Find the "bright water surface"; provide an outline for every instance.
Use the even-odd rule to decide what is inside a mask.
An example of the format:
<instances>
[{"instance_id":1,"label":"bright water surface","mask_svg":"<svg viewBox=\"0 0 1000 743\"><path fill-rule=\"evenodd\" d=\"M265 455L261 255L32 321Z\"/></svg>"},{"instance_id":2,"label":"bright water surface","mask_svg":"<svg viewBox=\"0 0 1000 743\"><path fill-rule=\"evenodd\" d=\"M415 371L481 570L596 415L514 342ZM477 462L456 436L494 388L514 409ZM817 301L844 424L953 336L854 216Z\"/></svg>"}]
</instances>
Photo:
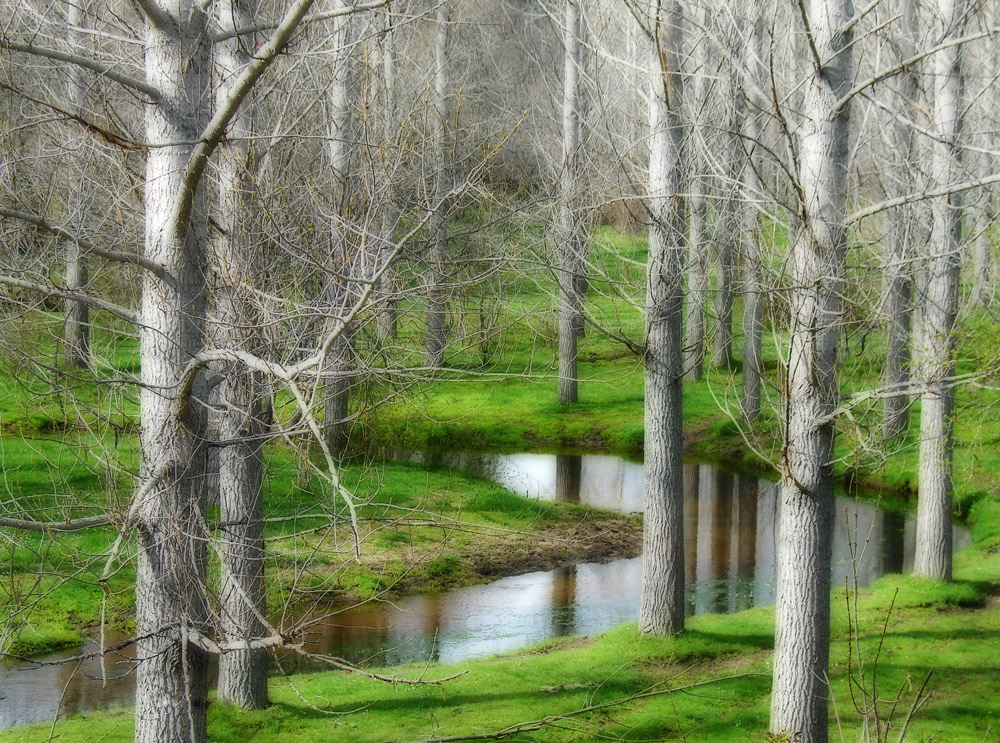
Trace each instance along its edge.
<instances>
[{"instance_id":1,"label":"bright water surface","mask_svg":"<svg viewBox=\"0 0 1000 743\"><path fill-rule=\"evenodd\" d=\"M596 634L637 618L642 557L602 563L585 563L508 578L432 596L406 597L396 602L298 618L311 624L308 637L309 649L361 664L390 665L427 659L454 662L510 651L557 636ZM774 602L774 541L779 527L775 483L705 464L688 464L684 468L686 556L689 614L731 612ZM614 457L529 454L499 455L447 455L413 454L406 458L431 464L446 464L493 480L526 497L574 502L624 512L642 512L643 466ZM0 729L52 719L57 707L63 716L130 702L133 682L127 657L106 659L107 685L102 685L99 661L38 667L10 666L0 670ZM912 514L892 514L848 498L840 498L834 537L834 585L843 585L856 569L859 585L866 585L883 573L907 571L912 564L915 520ZM960 549L970 542L967 531L955 528L955 548ZM301 667L296 658L283 660L285 671ZM856 543L859 560L852 561L851 543ZM46 658L52 660L77 655L78 651ZM83 651L92 652L98 646L91 641Z\"/></svg>"}]
</instances>

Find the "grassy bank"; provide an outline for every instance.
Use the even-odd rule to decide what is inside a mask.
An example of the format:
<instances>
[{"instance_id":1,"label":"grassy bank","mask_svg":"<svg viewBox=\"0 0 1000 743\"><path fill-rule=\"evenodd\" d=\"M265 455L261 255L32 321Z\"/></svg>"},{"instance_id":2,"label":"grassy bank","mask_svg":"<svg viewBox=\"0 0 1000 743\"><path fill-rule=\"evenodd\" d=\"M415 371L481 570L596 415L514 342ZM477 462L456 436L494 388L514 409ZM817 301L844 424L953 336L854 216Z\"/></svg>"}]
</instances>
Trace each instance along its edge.
<instances>
[{"instance_id":1,"label":"grassy bank","mask_svg":"<svg viewBox=\"0 0 1000 743\"><path fill-rule=\"evenodd\" d=\"M377 597L387 600L405 593L435 591L579 561L594 561L638 555L642 528L638 518L564 503L548 503L520 498L492 482L443 467L392 462L352 460L341 471L344 485L359 496L361 560L354 560L354 536L319 477L302 475L301 464L282 446L269 451L264 507L270 521L265 534L269 542L269 604L274 612L311 603L347 605ZM132 554L127 548L117 561L105 595L99 582L116 535L110 528L51 538L20 540L4 558L9 577L0 584L1 613L8 652L28 656L78 644L99 622L102 605L111 628L127 632L132 623ZM64 500L38 496L54 483L43 482L52 460L40 454L66 441L1 439L2 457L16 501L34 500L33 507L45 506L50 520L68 516ZM87 511L98 496L99 479L92 473L74 480L75 513ZM83 438L76 443L81 451L96 448Z\"/></svg>"},{"instance_id":2,"label":"grassy bank","mask_svg":"<svg viewBox=\"0 0 1000 743\"><path fill-rule=\"evenodd\" d=\"M209 735L212 741L290 742L337 738L362 743L493 732L518 723L557 716L651 692L663 693L580 714L513 738L525 741L677 740L764 742L769 702L769 660L773 639L773 610L761 607L735 615L696 617L683 637L665 640L639 637L631 624L598 637L560 640L504 656L450 666L424 665L391 669L399 678L432 680L465 674L440 686L393 685L331 672L272 680L272 706L264 712L244 713L219 703L211 708ZM831 740L857 741L863 723L851 700L861 696L859 683L870 689L874 678L888 716L889 701L902 694L892 722L899 726L929 672L929 699L913 718L907 739L976 743L997 739L1000 710L1000 614L990 593L1000 577L1000 559L977 550L960 557L957 582L947 586L899 576L885 577L860 597L855 614L841 589L836 595L830 669L836 705ZM56 732L63 743L131 740L132 722L128 711L93 714L61 723ZM48 741L50 725L2 732L0 741Z\"/></svg>"}]
</instances>

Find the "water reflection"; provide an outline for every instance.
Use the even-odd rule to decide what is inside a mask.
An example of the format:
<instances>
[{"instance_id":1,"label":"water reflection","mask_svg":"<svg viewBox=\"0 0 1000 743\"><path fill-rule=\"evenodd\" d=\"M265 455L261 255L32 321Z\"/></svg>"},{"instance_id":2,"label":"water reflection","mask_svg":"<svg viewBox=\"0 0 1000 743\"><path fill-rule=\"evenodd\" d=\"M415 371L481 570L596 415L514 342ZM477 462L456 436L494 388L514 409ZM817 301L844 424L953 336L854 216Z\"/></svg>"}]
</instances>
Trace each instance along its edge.
<instances>
[{"instance_id":1,"label":"water reflection","mask_svg":"<svg viewBox=\"0 0 1000 743\"><path fill-rule=\"evenodd\" d=\"M57 708L63 716L119 705L130 699L135 686L128 658L107 656L103 672L99 660L94 659L60 665L29 666L24 664L0 664L0 729L52 720ZM56 654L45 659L49 661L69 658L95 652L99 649L98 643L88 640L80 650ZM106 676L107 684L101 682Z\"/></svg>"},{"instance_id":2,"label":"water reflection","mask_svg":"<svg viewBox=\"0 0 1000 743\"><path fill-rule=\"evenodd\" d=\"M512 577L435 596L407 597L396 602L297 618L308 626L307 646L315 652L333 655L361 665L390 665L418 661L454 662L509 651L556 636L596 634L637 618L642 566L641 557L604 563L588 563ZM779 528L777 489L773 483L704 464L687 464L684 468L684 516L688 614L731 612L774 602L774 557ZM643 466L607 456L503 455L439 455L410 455L410 459L449 465L486 477L529 497L578 503L625 512L642 511ZM51 719L62 695L62 715L130 702L132 679L129 675L101 688L99 664L92 662L77 670L75 665L48 666L28 671L9 666L0 676L0 728ZM850 499L839 499L832 558L834 586L841 586L856 573L859 585L866 585L884 572L910 570L914 549L914 516L889 513ZM971 541L966 531L955 529L955 549L961 549ZM284 671L305 668L296 657L282 660ZM127 670L127 665L108 670L112 677Z\"/></svg>"}]
</instances>

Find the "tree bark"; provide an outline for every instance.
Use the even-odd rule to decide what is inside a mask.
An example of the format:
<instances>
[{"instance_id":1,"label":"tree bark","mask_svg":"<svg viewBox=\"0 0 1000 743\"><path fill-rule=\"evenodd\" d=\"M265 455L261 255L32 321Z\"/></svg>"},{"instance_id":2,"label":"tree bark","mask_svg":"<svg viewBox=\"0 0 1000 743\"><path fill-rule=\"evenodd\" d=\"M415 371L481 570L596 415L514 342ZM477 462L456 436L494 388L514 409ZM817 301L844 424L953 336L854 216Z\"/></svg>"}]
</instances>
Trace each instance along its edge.
<instances>
[{"instance_id":1,"label":"tree bark","mask_svg":"<svg viewBox=\"0 0 1000 743\"><path fill-rule=\"evenodd\" d=\"M950 580L952 569L952 448L954 388L949 378L954 374L954 330L957 313L960 266L961 202L958 193L932 199L933 222L931 238L925 259L926 279L922 317L920 383L922 389L917 528L914 573L925 577ZM962 121L962 47L957 45L935 53L933 60L935 86L934 119L936 136L933 144L932 175L935 187L944 187L954 182L960 171L959 139ZM962 28L966 11L965 0L938 0L936 16L943 37L956 36Z\"/></svg>"},{"instance_id":2,"label":"tree bark","mask_svg":"<svg viewBox=\"0 0 1000 743\"><path fill-rule=\"evenodd\" d=\"M973 283L970 302L973 306L986 307L992 302L995 290L994 281L994 251L991 233L996 216L995 196L993 186L985 186L980 197L980 202L976 210L976 221L975 226L976 236L973 248ZM993 156L984 152L978 154L979 178L986 178L994 172L995 160Z\"/></svg>"},{"instance_id":3,"label":"tree bark","mask_svg":"<svg viewBox=\"0 0 1000 743\"><path fill-rule=\"evenodd\" d=\"M811 69L806 81L800 147L801 227L795 237L790 260L792 274L790 343L786 386L786 432L781 464L781 524L777 560L776 630L770 728L773 733L799 733L801 743L827 742L831 535L833 530L833 413L837 401L836 377L840 308L846 245L845 213L849 146L849 104L840 104L852 81L851 33L843 31L855 12L850 0L807 0L803 10L810 29L808 56Z\"/></svg>"},{"instance_id":4,"label":"tree bark","mask_svg":"<svg viewBox=\"0 0 1000 743\"><path fill-rule=\"evenodd\" d=\"M703 31L694 49L691 78L693 83L689 106L692 133L687 162L691 172L689 177L688 220L687 308L684 343L683 379L697 382L703 375L707 323L705 305L709 290L708 275L708 239L706 213L707 166L704 155L706 128L703 118L705 109L709 108L708 95L709 35ZM702 3L699 8L698 24L705 30L711 22L711 13L707 3Z\"/></svg>"},{"instance_id":5,"label":"tree bark","mask_svg":"<svg viewBox=\"0 0 1000 743\"><path fill-rule=\"evenodd\" d=\"M746 160L742 176L742 192L745 205L745 221L743 232L743 329L741 410L744 421L753 423L760 415L763 378L762 354L764 270L762 201L766 191L762 178L764 159L765 113L770 103L752 90L767 90L767 71L763 61L767 53L767 31L764 20L764 5L762 0L754 0L748 4L749 12L747 21L753 24L751 44L743 49L744 73L749 79L741 86L745 96L744 109L753 111L745 120L746 136L744 148Z\"/></svg>"},{"instance_id":6,"label":"tree bark","mask_svg":"<svg viewBox=\"0 0 1000 743\"><path fill-rule=\"evenodd\" d=\"M70 369L88 369L91 363L90 336L90 314L89 305L83 301L69 299L65 301L65 320L64 337L66 366ZM87 253L76 241L70 240L65 243L65 263L64 284L67 290L73 292L87 292L89 283L89 271ZM68 224L79 224L84 201L84 176L81 165L82 158L78 152L78 157L69 159L68 187L67 192ZM86 37L80 30L85 26L86 0L67 0L67 32L71 46L77 54L85 47ZM72 64L67 71L66 92L70 110L75 114L82 115L85 92L86 70ZM86 139L82 132L76 132L77 142Z\"/></svg>"},{"instance_id":7,"label":"tree bark","mask_svg":"<svg viewBox=\"0 0 1000 743\"><path fill-rule=\"evenodd\" d=\"M683 370L685 380L696 381L702 379L704 366L706 323L705 302L708 291L705 185L704 178L696 172L690 180L688 237L689 257L687 270L688 282L688 291ZM692 153L691 160L696 162L701 159Z\"/></svg>"},{"instance_id":8,"label":"tree bark","mask_svg":"<svg viewBox=\"0 0 1000 743\"><path fill-rule=\"evenodd\" d=\"M349 31L350 16L344 15L334 18L332 40L337 50L329 92L329 131L327 149L330 160L330 188L331 206L330 227L330 252L327 262L327 274L324 300L330 313L323 331L329 332L342 325L340 333L334 341L324 362L324 371L328 376L324 383L324 408L323 435L331 451L340 451L347 445L349 400L352 381L350 370L353 360L353 325L345 322L354 300L354 289L350 277L352 270L351 200L348 185L353 146L352 141L350 98L351 57ZM332 0L332 10L344 9L343 0Z\"/></svg>"},{"instance_id":9,"label":"tree bark","mask_svg":"<svg viewBox=\"0 0 1000 743\"><path fill-rule=\"evenodd\" d=\"M888 212L886 216L885 297L885 312L887 324L887 347L885 367L885 385L889 392L883 404L882 432L886 440L899 436L908 429L910 397L904 390L910 384L910 345L911 341L913 240L916 215L913 205L904 205ZM915 190L916 180L912 172L916 162L916 141L910 122L916 117L919 88L915 70L905 69L898 77L896 96L899 115L894 126L895 149L902 158L897 187L899 197ZM917 12L914 0L903 0L903 26L898 43L900 59L907 59L916 52Z\"/></svg>"},{"instance_id":10,"label":"tree bark","mask_svg":"<svg viewBox=\"0 0 1000 743\"><path fill-rule=\"evenodd\" d=\"M650 153L647 201L650 217L646 309L646 332L644 362L645 392L645 460L643 568L639 621L639 632L662 635L678 633L684 629L685 609L684 598L682 436L682 321L684 250L683 154L685 133L680 116L683 94L681 59L683 44L683 18L680 0L674 0L665 7L658 6L651 21L649 112Z\"/></svg>"},{"instance_id":11,"label":"tree bark","mask_svg":"<svg viewBox=\"0 0 1000 743\"><path fill-rule=\"evenodd\" d=\"M447 308L447 293L445 271L448 249L447 211L444 203L450 180L446 147L446 136L448 125L447 90L449 82L449 63L447 49L450 0L441 0L437 7L435 20L434 55L435 70L430 121L432 141L432 158L434 170L434 205L436 209L429 222L428 289L427 322L425 346L425 365L433 369L442 368L447 344L446 312Z\"/></svg>"},{"instance_id":12,"label":"tree bark","mask_svg":"<svg viewBox=\"0 0 1000 743\"><path fill-rule=\"evenodd\" d=\"M389 179L390 173L386 173L385 183L381 184L381 205L381 224L379 266L383 269L378 284L378 304L377 325L382 342L392 341L397 337L399 312L395 295L397 270L395 261L388 254L392 248L399 211L395 200L394 185ZM396 47L395 32L389 11L384 11L385 27L379 39L381 69L381 85L376 84L373 100L383 99L380 116L381 121L375 125L381 136L378 141L382 147L390 147L394 141L399 127L396 94Z\"/></svg>"},{"instance_id":13,"label":"tree bark","mask_svg":"<svg viewBox=\"0 0 1000 743\"><path fill-rule=\"evenodd\" d=\"M719 368L729 368L733 361L733 330L734 286L736 279L742 223L741 216L744 207L739 198L740 187L745 161L741 135L745 113L738 69L730 63L724 84L726 112L725 124L722 133L723 178L718 180L719 212L716 228L718 252L718 271L714 305L716 323L713 341L713 365ZM731 60L743 59L740 23L734 11L722 22L726 25L722 31L726 38L727 52Z\"/></svg>"},{"instance_id":14,"label":"tree bark","mask_svg":"<svg viewBox=\"0 0 1000 743\"><path fill-rule=\"evenodd\" d=\"M224 642L259 640L265 630L261 620L266 614L264 571L262 472L265 382L261 374L236 363L225 363L217 370L221 379L213 392L214 428L219 441L218 472L221 537L220 625L219 630ZM233 120L219 150L218 208L214 218L219 227L212 244L215 312L210 334L215 347L259 353L259 319L250 287L258 271L250 195L254 187L255 159L251 142L254 131L255 104L251 94ZM222 106L230 96L233 82L248 66L255 40L253 35L237 36L232 32L251 25L256 16L257 0L217 0L218 32L232 37L215 45L216 97ZM222 655L219 662L218 697L245 709L262 709L268 705L266 650L260 648L233 650Z\"/></svg>"},{"instance_id":15,"label":"tree bark","mask_svg":"<svg viewBox=\"0 0 1000 743\"><path fill-rule=\"evenodd\" d=\"M760 416L763 376L762 349L763 319L763 208L756 206L764 197L765 189L762 182L763 162L764 113L768 103L754 95L753 113L746 119L746 162L742 179L744 201L747 206L744 240L743 330L741 408L743 419L747 422L754 422ZM741 88L746 91L766 89L766 70L763 62L766 52L766 30L764 20L764 7L761 0L748 3L751 11L748 21L753 23L752 43L749 49L744 48L746 74L752 78Z\"/></svg>"},{"instance_id":16,"label":"tree bark","mask_svg":"<svg viewBox=\"0 0 1000 743\"><path fill-rule=\"evenodd\" d=\"M564 10L564 62L562 128L562 160L560 191L560 209L558 230L559 248L559 360L558 401L563 404L574 403L578 401L578 341L583 328L583 299L580 280L583 261L582 255L584 239L579 207L580 193L580 150L581 141L579 80L582 61L580 36L582 31L580 0L566 0Z\"/></svg>"},{"instance_id":17,"label":"tree bark","mask_svg":"<svg viewBox=\"0 0 1000 743\"><path fill-rule=\"evenodd\" d=\"M136 658L135 735L137 743L205 740L208 660L206 652L187 640L189 631L205 632L207 615L205 555L201 489L205 473L205 383L198 376L190 399L178 399L180 375L186 364L202 349L205 333L207 217L202 189L195 184L188 217L177 217L176 202L184 187L185 171L204 129L209 108L211 23L197 0L181 0L167 23L153 17L147 21L145 52L146 82L162 92L158 103L145 107L146 141L160 146L150 147L146 160L144 257L164 266L166 278L146 272L143 285L140 331L142 490L149 493L135 506L138 547L136 574Z\"/></svg>"}]
</instances>

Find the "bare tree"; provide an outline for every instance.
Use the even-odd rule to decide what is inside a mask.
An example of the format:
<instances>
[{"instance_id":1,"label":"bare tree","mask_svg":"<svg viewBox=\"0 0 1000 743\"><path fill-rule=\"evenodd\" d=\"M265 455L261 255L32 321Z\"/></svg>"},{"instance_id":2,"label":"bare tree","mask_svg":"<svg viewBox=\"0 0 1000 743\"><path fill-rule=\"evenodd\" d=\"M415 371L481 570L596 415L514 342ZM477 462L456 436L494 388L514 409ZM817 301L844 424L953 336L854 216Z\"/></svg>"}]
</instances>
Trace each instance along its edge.
<instances>
[{"instance_id":1,"label":"bare tree","mask_svg":"<svg viewBox=\"0 0 1000 743\"><path fill-rule=\"evenodd\" d=\"M905 391L910 381L910 337L912 290L913 243L917 224L914 205L904 204L886 213L885 290L885 313L887 324L887 348L885 364L885 384L889 392L884 401L882 426L884 438L889 439L905 432L908 426L909 398ZM894 151L899 153L900 165L896 182L898 195L913 193L917 181L914 175L917 151L913 123L916 119L920 90L916 70L907 66L894 80L896 91L896 118L892 129L894 136ZM902 28L896 39L899 60L905 60L912 56L916 50L918 13L915 0L902 0Z\"/></svg>"},{"instance_id":2,"label":"bare tree","mask_svg":"<svg viewBox=\"0 0 1000 743\"><path fill-rule=\"evenodd\" d=\"M922 260L926 274L923 303L919 369L921 392L920 468L916 546L913 572L922 576L950 580L952 568L952 540L951 536L954 386L954 331L958 306L962 219L960 193L947 193L932 199L933 227L927 252ZM935 87L932 177L934 186L944 190L955 183L960 167L960 137L962 125L962 45L956 44L936 52L933 57ZM943 39L958 38L965 23L967 10L964 0L939 0L934 14L937 27Z\"/></svg>"},{"instance_id":3,"label":"bare tree","mask_svg":"<svg viewBox=\"0 0 1000 743\"><path fill-rule=\"evenodd\" d=\"M718 254L718 270L715 291L715 331L713 339L713 364L718 367L729 367L733 361L733 327L734 289L736 284L744 207L740 198L740 187L745 166L745 159L742 138L745 114L743 86L737 60L744 59L742 22L738 5L733 5L716 23L721 38L725 71L719 87L724 106L724 119L722 124L718 186L718 223L716 227Z\"/></svg>"},{"instance_id":4,"label":"bare tree","mask_svg":"<svg viewBox=\"0 0 1000 743\"><path fill-rule=\"evenodd\" d=\"M340 15L334 19L331 40L335 50L332 75L328 92L328 126L327 149L330 174L329 250L324 290L324 302L329 308L329 317L325 324L324 332L336 331L336 336L327 355L323 430L327 445L333 451L340 451L347 442L348 409L350 390L354 325L343 320L356 299L356 288L351 280L351 267L357 254L355 236L351 233L352 210L358 208L348 181L354 152L351 96L355 45L350 33L350 15ZM342 0L332 0L331 9L337 11L346 8Z\"/></svg>"},{"instance_id":5,"label":"bare tree","mask_svg":"<svg viewBox=\"0 0 1000 743\"><path fill-rule=\"evenodd\" d=\"M691 66L692 89L687 98L691 131L690 156L686 159L692 175L689 179L688 217L687 312L684 345L684 379L695 381L702 379L705 350L705 341L707 322L705 304L709 289L708 266L709 262L707 214L708 175L705 154L707 150L707 111L712 109L711 103L709 65L711 57L711 38L707 30L711 24L712 10L707 2L698 5L698 25L701 30L694 38Z\"/></svg>"},{"instance_id":6,"label":"bare tree","mask_svg":"<svg viewBox=\"0 0 1000 743\"><path fill-rule=\"evenodd\" d=\"M741 410L745 421L752 422L760 416L763 375L762 351L764 270L763 229L763 201L765 197L763 182L764 143L767 103L762 94L765 88L766 29L764 15L764 3L760 0L752 0L746 4L748 12L747 20L752 26L751 44L744 45L745 73L747 79L741 87L747 97L748 116L743 144L747 162L743 171L742 194L747 207L743 226L744 266L743 300L743 330Z\"/></svg>"},{"instance_id":7,"label":"bare tree","mask_svg":"<svg viewBox=\"0 0 1000 743\"><path fill-rule=\"evenodd\" d=\"M68 368L87 368L90 364L90 320L89 307L86 302L69 299L65 301L65 340L66 360ZM65 287L72 292L85 292L89 283L89 274L87 252L75 241L66 241L65 254ZM70 50L79 55L85 47L86 40L81 29L85 28L86 0L67 0L67 33ZM68 186L67 193L70 199L67 205L71 220L78 220L84 200L82 157L68 159ZM71 110L79 115L83 113L83 108L88 71L78 66L74 66L67 70L66 83L66 96ZM85 139L85 135L78 131L75 138L78 143Z\"/></svg>"},{"instance_id":8,"label":"bare tree","mask_svg":"<svg viewBox=\"0 0 1000 743\"><path fill-rule=\"evenodd\" d=\"M781 537L776 556L777 574L776 627L770 731L797 734L803 743L824 743L827 739L830 600L830 544L833 527L833 455L838 335L841 321L840 300L846 250L846 204L849 143L849 96L853 73L852 56L853 6L850 0L808 0L799 6L805 33L803 48L808 68L798 143L799 228L791 248L790 346L787 357L784 442L781 464Z\"/></svg>"},{"instance_id":9,"label":"bare tree","mask_svg":"<svg viewBox=\"0 0 1000 743\"><path fill-rule=\"evenodd\" d=\"M559 356L558 401L562 403L575 403L578 399L578 372L577 367L578 339L583 329L583 293L581 289L581 277L585 269L585 244L586 240L579 202L581 197L581 144L580 81L582 60L581 47L582 18L580 0L565 0L563 26L564 61L562 113L562 165L560 171L560 198L558 235L559 329Z\"/></svg>"},{"instance_id":10,"label":"bare tree","mask_svg":"<svg viewBox=\"0 0 1000 743\"><path fill-rule=\"evenodd\" d=\"M650 159L646 202L650 217L646 296L646 326L644 350L645 402L645 472L643 550L643 572L639 620L640 632L671 635L684 629L683 491L682 474L682 316L684 248L684 218L682 178L685 131L681 117L683 94L682 64L684 25L682 6L678 0L656 0L646 9L645 24L648 34Z\"/></svg>"},{"instance_id":11,"label":"bare tree","mask_svg":"<svg viewBox=\"0 0 1000 743\"><path fill-rule=\"evenodd\" d=\"M243 643L247 646L223 654L219 660L218 696L247 710L267 707L267 658L265 649L249 647L249 643L265 634L262 620L267 614L264 574L263 510L262 483L266 385L262 373L231 361L218 364L219 379L212 395L212 427L217 438L219 481L221 583L219 591L219 631L224 643ZM211 243L213 315L210 330L212 347L260 355L260 315L254 291L260 256L254 206L257 154L252 144L257 116L255 96L252 92L232 121L218 152L218 177L214 220L217 226ZM257 16L257 0L222 0L218 1L216 34L224 38L213 47L218 106L226 106L234 84L249 66L257 38L252 34L239 35L240 29L251 28Z\"/></svg>"},{"instance_id":12,"label":"bare tree","mask_svg":"<svg viewBox=\"0 0 1000 743\"><path fill-rule=\"evenodd\" d=\"M447 339L447 308L446 265L448 258L448 235L447 210L440 207L451 187L448 164L447 133L449 128L448 101L449 70L448 35L451 0L439 0L436 6L434 44L434 74L428 125L432 140L433 198L435 205L429 226L427 324L425 346L425 365L433 369L443 366Z\"/></svg>"}]
</instances>

